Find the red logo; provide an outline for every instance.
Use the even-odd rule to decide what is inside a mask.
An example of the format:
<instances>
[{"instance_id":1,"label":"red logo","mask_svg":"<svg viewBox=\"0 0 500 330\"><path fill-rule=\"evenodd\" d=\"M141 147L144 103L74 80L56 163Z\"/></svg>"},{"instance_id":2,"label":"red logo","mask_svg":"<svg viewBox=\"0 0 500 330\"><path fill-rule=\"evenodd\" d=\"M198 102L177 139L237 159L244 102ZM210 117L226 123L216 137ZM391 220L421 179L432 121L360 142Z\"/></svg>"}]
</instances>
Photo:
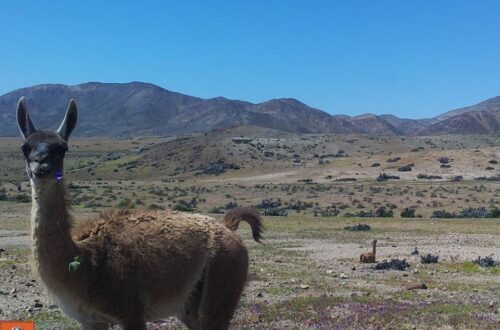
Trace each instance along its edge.
<instances>
[{"instance_id":1,"label":"red logo","mask_svg":"<svg viewBox=\"0 0 500 330\"><path fill-rule=\"evenodd\" d=\"M32 321L0 321L0 330L35 330L35 323Z\"/></svg>"}]
</instances>

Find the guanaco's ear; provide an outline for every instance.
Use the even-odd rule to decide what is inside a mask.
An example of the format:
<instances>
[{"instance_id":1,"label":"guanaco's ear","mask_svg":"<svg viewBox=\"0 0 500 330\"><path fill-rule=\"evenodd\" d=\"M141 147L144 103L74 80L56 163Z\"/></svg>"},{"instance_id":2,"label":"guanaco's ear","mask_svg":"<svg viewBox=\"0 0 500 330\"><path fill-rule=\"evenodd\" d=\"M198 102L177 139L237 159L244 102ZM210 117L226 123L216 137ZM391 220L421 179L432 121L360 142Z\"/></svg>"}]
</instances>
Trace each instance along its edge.
<instances>
[{"instance_id":1,"label":"guanaco's ear","mask_svg":"<svg viewBox=\"0 0 500 330\"><path fill-rule=\"evenodd\" d=\"M65 117L57 131L57 132L63 139L67 141L71 133L75 127L76 126L78 114L76 102L72 99L71 99L69 103L68 108L66 112Z\"/></svg>"},{"instance_id":2,"label":"guanaco's ear","mask_svg":"<svg viewBox=\"0 0 500 330\"><path fill-rule=\"evenodd\" d=\"M23 137L25 139L31 134L36 131L36 130L26 109L25 97L23 96L18 101L16 113L18 126Z\"/></svg>"}]
</instances>

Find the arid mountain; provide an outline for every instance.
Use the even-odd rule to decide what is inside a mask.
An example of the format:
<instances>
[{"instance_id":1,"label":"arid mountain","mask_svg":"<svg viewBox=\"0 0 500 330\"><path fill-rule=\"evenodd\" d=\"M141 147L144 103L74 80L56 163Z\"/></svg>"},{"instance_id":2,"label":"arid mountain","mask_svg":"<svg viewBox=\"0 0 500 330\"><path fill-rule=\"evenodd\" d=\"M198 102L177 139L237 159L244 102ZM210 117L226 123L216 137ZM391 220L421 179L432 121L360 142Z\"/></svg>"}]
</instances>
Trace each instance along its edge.
<instances>
[{"instance_id":1,"label":"arid mountain","mask_svg":"<svg viewBox=\"0 0 500 330\"><path fill-rule=\"evenodd\" d=\"M420 130L421 130L438 121L437 119L408 119L400 118L396 116L388 114L378 116L391 124L404 134L411 134Z\"/></svg>"},{"instance_id":2,"label":"arid mountain","mask_svg":"<svg viewBox=\"0 0 500 330\"><path fill-rule=\"evenodd\" d=\"M70 98L74 98L78 103L80 114L79 122L75 134L81 136L132 136L188 134L241 125L261 127L296 133L323 133L389 135L440 134L466 133L477 134L494 134L499 132L500 97L485 101L475 106L456 110L435 118L418 120L403 119L390 115L379 116L370 114L352 117L344 115L331 115L323 111L312 108L294 99L275 99L257 104L220 97L209 99L204 99L172 92L155 85L141 82L121 83L103 83L91 82L72 86L53 84L39 85L16 90L0 97L0 136L14 136L18 134L15 118L15 107L18 99L24 95L27 100L29 110L36 125L45 128L56 128L62 118Z\"/></svg>"},{"instance_id":3,"label":"arid mountain","mask_svg":"<svg viewBox=\"0 0 500 330\"><path fill-rule=\"evenodd\" d=\"M444 120L461 114L469 112L490 111L498 111L500 108L500 95L486 100L479 103L475 105L457 109L449 111L443 114L436 117L436 119L440 120Z\"/></svg>"},{"instance_id":4,"label":"arid mountain","mask_svg":"<svg viewBox=\"0 0 500 330\"><path fill-rule=\"evenodd\" d=\"M352 124L353 124L357 132L370 135L379 134L378 132L385 132L386 135L402 135L403 131L397 128L397 127L381 117L373 114L365 114L358 116L351 117L347 120Z\"/></svg>"},{"instance_id":5,"label":"arid mountain","mask_svg":"<svg viewBox=\"0 0 500 330\"><path fill-rule=\"evenodd\" d=\"M463 112L457 115L450 117L435 123L417 132L420 135L431 135L454 134L498 134L500 131L500 109L497 109Z\"/></svg>"},{"instance_id":6,"label":"arid mountain","mask_svg":"<svg viewBox=\"0 0 500 330\"><path fill-rule=\"evenodd\" d=\"M77 101L80 113L79 123L75 133L80 136L128 136L184 134L208 131L218 128L240 125L250 125L270 128L299 133L356 133L355 129L348 121L333 117L327 113L307 106L294 99L277 99L257 104L220 97L209 99L203 99L172 92L151 84L136 82L122 84L88 83L73 86L57 85L41 85L17 90L0 97L0 136L10 136L18 134L15 122L15 107L18 99L24 95L27 100L28 107L36 126L56 128L63 115L71 97Z\"/></svg>"},{"instance_id":7,"label":"arid mountain","mask_svg":"<svg viewBox=\"0 0 500 330\"><path fill-rule=\"evenodd\" d=\"M498 96L479 103L475 105L454 110L445 113L435 118L436 122L426 127L416 131L415 133L421 135L459 134L496 134L500 133L500 96Z\"/></svg>"}]
</instances>

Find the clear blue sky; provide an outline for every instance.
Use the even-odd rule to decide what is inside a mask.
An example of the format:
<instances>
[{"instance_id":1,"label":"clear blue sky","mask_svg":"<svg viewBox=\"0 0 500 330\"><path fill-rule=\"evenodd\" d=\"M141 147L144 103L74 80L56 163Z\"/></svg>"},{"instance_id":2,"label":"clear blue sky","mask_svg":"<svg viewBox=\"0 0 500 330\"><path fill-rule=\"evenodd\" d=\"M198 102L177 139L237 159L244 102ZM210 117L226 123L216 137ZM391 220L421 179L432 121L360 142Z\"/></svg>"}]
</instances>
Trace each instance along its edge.
<instances>
[{"instance_id":1,"label":"clear blue sky","mask_svg":"<svg viewBox=\"0 0 500 330\"><path fill-rule=\"evenodd\" d=\"M260 103L270 98L291 97L333 114L391 113L408 118L430 117L451 109L472 104L500 94L500 1L463 0L372 0L234 1L36 1L4 0L0 3L0 94L22 87L43 83L75 84L90 81L113 82L145 81L157 84L167 89L205 98L220 96Z\"/></svg>"}]
</instances>

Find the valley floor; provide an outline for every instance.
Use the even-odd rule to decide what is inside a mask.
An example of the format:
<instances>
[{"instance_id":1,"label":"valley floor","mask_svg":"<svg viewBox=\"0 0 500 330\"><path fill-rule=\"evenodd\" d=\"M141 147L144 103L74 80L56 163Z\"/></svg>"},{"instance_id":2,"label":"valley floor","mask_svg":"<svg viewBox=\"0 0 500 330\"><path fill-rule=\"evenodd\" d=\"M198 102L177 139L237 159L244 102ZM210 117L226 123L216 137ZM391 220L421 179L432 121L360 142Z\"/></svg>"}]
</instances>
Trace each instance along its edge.
<instances>
[{"instance_id":1,"label":"valley floor","mask_svg":"<svg viewBox=\"0 0 500 330\"><path fill-rule=\"evenodd\" d=\"M498 261L500 248L500 221L496 219L430 219L348 218L316 217L298 214L285 217L266 217L265 245L259 245L250 239L251 235L246 226L239 231L247 246L251 257L250 279L232 324L233 329L301 329L305 328L324 329L437 329L497 329L500 325L500 266L484 268L472 262L479 256L493 255ZM0 260L0 319L35 319L38 329L68 329L79 328L74 322L66 318L31 277L29 262L29 239L27 229L28 208L26 204L0 203L1 214L13 218L0 222L0 246L6 250ZM370 241L378 239L377 261L395 258L406 259L410 266L406 271L374 270L372 264L359 264L359 254L370 250ZM410 255L416 246L422 254L439 254L439 263L422 264L419 257ZM149 324L149 329L181 329L179 322L173 319ZM343 227L363 222L371 225L371 230L361 232L347 231ZM419 282L426 283L427 290L405 290L406 286Z\"/></svg>"},{"instance_id":2,"label":"valley floor","mask_svg":"<svg viewBox=\"0 0 500 330\"><path fill-rule=\"evenodd\" d=\"M473 262L479 257L500 257L500 136L381 137L338 135L299 135L270 130L240 127L184 137L164 137L112 140L101 138L72 140L65 162L65 180L68 186L68 201L79 221L107 208L171 208L181 211L207 213L220 220L223 213L236 206L256 206L265 217L265 246L252 242L249 230L244 224L239 232L250 252L250 279L232 323L235 329L500 329L500 267L481 267ZM31 189L27 182L18 139L0 139L0 248L5 249L0 258L0 319L35 319L38 329L76 329L79 325L65 317L31 276L29 261L29 214ZM410 267L405 270L375 270L373 264L359 264L359 254L370 251L373 238L378 240L377 260L406 259ZM149 329L181 329L180 323L174 319L149 324ZM439 255L438 263L422 264L419 256L410 255L417 246L421 254ZM348 231L343 228L361 223L370 224L370 231ZM428 289L406 290L406 286L423 282Z\"/></svg>"}]
</instances>

